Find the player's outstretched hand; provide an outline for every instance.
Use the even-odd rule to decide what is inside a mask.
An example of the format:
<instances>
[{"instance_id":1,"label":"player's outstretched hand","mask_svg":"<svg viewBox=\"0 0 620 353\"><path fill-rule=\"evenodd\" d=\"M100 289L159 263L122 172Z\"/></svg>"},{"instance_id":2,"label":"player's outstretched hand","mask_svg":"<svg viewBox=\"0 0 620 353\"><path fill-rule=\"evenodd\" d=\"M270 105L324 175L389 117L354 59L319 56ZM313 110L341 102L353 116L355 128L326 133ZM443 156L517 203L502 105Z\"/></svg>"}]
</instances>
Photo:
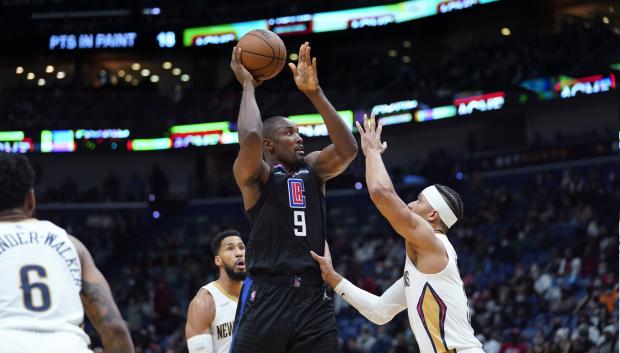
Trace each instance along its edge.
<instances>
[{"instance_id":1,"label":"player's outstretched hand","mask_svg":"<svg viewBox=\"0 0 620 353\"><path fill-rule=\"evenodd\" d=\"M234 47L232 53L231 62L230 66L240 84L243 85L246 83L252 83L255 88L263 82L255 80L251 74L243 65L241 61L241 54L242 50L238 47Z\"/></svg>"},{"instance_id":2,"label":"player's outstretched hand","mask_svg":"<svg viewBox=\"0 0 620 353\"><path fill-rule=\"evenodd\" d=\"M362 127L359 122L356 121L356 125L359 132L361 136L361 142L362 150L365 156L369 156L369 153L378 152L381 154L387 149L387 142L381 142L382 123L377 124L373 113L369 120L365 113Z\"/></svg>"},{"instance_id":3,"label":"player's outstretched hand","mask_svg":"<svg viewBox=\"0 0 620 353\"><path fill-rule=\"evenodd\" d=\"M310 251L311 255L319 265L321 270L321 274L324 281L332 286L332 283L330 283L334 278L337 275L333 267L331 255L327 242L325 242L324 252L324 256L320 256L314 252ZM334 285L332 288L336 286Z\"/></svg>"},{"instance_id":4,"label":"player's outstretched hand","mask_svg":"<svg viewBox=\"0 0 620 353\"><path fill-rule=\"evenodd\" d=\"M310 94L318 92L319 86L317 72L317 61L316 57L312 58L310 44L306 42L300 46L297 65L293 63L289 63L289 66L293 74L294 80L299 90L306 94Z\"/></svg>"}]
</instances>

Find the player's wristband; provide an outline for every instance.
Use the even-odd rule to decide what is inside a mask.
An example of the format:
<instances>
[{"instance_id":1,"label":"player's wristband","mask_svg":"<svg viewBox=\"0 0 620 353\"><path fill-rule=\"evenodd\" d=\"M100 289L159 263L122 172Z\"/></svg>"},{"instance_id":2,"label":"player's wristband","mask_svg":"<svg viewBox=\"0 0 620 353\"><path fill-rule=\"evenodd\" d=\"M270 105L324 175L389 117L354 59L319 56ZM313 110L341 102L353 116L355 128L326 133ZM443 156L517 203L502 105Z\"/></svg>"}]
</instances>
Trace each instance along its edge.
<instances>
[{"instance_id":1,"label":"player's wristband","mask_svg":"<svg viewBox=\"0 0 620 353\"><path fill-rule=\"evenodd\" d=\"M212 336L209 334L203 334L195 336L187 339L187 344L189 353L213 353L213 349Z\"/></svg>"}]
</instances>

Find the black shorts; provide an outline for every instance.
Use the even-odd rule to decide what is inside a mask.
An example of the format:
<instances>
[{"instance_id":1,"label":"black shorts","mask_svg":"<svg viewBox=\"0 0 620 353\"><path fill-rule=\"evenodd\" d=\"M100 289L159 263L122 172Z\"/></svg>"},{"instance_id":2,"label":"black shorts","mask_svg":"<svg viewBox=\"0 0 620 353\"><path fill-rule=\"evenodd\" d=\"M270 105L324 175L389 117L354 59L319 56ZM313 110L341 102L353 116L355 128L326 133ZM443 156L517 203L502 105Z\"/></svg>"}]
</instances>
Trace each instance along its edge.
<instances>
[{"instance_id":1,"label":"black shorts","mask_svg":"<svg viewBox=\"0 0 620 353\"><path fill-rule=\"evenodd\" d=\"M327 295L326 288L321 278L303 279L291 277L262 277L252 278L248 277L244 282L241 293L241 297L237 307L231 348L230 353L337 353L339 349L337 327L332 298Z\"/></svg>"}]
</instances>

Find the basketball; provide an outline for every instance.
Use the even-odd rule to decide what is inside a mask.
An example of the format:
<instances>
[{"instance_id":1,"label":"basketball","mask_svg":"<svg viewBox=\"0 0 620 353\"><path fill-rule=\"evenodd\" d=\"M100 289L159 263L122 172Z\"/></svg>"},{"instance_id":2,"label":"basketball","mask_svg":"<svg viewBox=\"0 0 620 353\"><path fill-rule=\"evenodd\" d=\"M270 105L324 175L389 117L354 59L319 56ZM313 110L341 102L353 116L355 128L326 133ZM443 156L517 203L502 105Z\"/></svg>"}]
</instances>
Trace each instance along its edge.
<instances>
[{"instance_id":1,"label":"basketball","mask_svg":"<svg viewBox=\"0 0 620 353\"><path fill-rule=\"evenodd\" d=\"M249 32L242 37L238 42L237 46L242 49L241 62L248 69L255 79L260 81L267 80L276 76L283 68L286 62L286 57L287 53L283 42L279 36L273 32L267 30L257 29Z\"/></svg>"}]
</instances>

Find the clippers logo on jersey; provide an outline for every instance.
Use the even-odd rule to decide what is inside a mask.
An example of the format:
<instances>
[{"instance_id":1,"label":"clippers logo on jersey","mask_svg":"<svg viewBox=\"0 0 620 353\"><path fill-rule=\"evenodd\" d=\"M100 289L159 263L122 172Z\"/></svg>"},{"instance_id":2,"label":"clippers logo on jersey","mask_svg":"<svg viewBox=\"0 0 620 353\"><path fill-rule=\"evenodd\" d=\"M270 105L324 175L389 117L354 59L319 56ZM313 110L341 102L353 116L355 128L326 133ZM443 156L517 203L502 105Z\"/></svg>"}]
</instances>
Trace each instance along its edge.
<instances>
[{"instance_id":1,"label":"clippers logo on jersey","mask_svg":"<svg viewBox=\"0 0 620 353\"><path fill-rule=\"evenodd\" d=\"M306 198L303 193L304 193L304 184L303 179L291 178L287 180L288 182L289 204L291 208L306 208Z\"/></svg>"}]
</instances>

